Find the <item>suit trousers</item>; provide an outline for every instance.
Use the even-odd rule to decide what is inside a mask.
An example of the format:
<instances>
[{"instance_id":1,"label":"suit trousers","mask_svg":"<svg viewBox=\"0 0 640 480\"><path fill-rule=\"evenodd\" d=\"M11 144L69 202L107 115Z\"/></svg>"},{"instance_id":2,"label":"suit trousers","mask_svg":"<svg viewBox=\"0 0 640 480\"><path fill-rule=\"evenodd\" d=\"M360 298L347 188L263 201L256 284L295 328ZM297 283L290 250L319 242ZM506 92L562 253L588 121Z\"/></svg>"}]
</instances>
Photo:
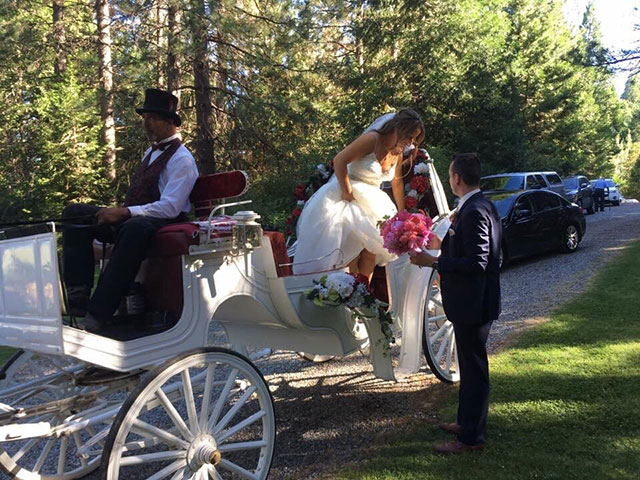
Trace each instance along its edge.
<instances>
[{"instance_id":1,"label":"suit trousers","mask_svg":"<svg viewBox=\"0 0 640 480\"><path fill-rule=\"evenodd\" d=\"M461 434L457 437L460 442L471 445L484 443L489 405L490 386L489 379L489 370L486 346L487 340L493 320L477 325L453 324L454 328L460 373L459 398L457 422L461 427Z\"/></svg>"},{"instance_id":2,"label":"suit trousers","mask_svg":"<svg viewBox=\"0 0 640 480\"><path fill-rule=\"evenodd\" d=\"M86 287L88 292L93 285L95 262L93 248L93 239L114 244L109 260L99 279L95 290L89 302L87 310L94 315L101 317L108 317L113 315L133 283L142 262L146 257L151 245L152 238L158 229L177 220L136 216L114 225L92 225L89 221L82 224L66 225L63 231L63 277L67 287ZM72 204L65 208L62 217L75 217L95 214L101 207L84 204Z\"/></svg>"}]
</instances>

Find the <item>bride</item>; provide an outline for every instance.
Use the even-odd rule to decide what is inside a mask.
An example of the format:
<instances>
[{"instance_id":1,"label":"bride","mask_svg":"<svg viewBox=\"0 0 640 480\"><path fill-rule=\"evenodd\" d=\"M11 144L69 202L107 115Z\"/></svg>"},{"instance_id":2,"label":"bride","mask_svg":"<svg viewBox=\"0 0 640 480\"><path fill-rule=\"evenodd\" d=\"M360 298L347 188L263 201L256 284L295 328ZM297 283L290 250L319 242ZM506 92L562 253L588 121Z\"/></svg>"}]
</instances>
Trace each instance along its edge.
<instances>
[{"instance_id":1,"label":"bride","mask_svg":"<svg viewBox=\"0 0 640 480\"><path fill-rule=\"evenodd\" d=\"M404 189L402 177L402 159L404 149L410 145L417 145L423 140L425 133L423 122L418 114L410 109L402 109L396 113L387 114L379 118L359 137L337 154L333 160L334 174L306 203L297 224L297 246L295 256L294 273L299 274L329 270L348 264L350 273L361 273L370 279L376 265L383 265L396 257L384 248L377 224L383 217L396 215L396 207L387 194L380 189L381 182L390 181L397 207L401 210L405 209Z\"/></svg>"}]
</instances>

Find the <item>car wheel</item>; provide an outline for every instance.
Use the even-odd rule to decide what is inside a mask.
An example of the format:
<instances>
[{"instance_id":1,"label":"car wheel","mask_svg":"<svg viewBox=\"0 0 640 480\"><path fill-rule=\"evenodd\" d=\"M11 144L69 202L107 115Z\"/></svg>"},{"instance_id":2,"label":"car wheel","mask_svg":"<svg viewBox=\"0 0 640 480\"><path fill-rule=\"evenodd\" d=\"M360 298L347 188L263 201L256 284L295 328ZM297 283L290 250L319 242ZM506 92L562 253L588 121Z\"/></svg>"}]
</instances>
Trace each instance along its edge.
<instances>
[{"instance_id":1,"label":"car wheel","mask_svg":"<svg viewBox=\"0 0 640 480\"><path fill-rule=\"evenodd\" d=\"M574 252L578 247L580 239L578 229L575 224L569 224L565 229L563 237L563 250L568 253Z\"/></svg>"},{"instance_id":2,"label":"car wheel","mask_svg":"<svg viewBox=\"0 0 640 480\"><path fill-rule=\"evenodd\" d=\"M500 270L504 269L508 262L508 258L505 245L503 244L501 247L500 251L499 264Z\"/></svg>"},{"instance_id":3,"label":"car wheel","mask_svg":"<svg viewBox=\"0 0 640 480\"><path fill-rule=\"evenodd\" d=\"M619 206L621 202L619 200L614 202L613 203L614 206Z\"/></svg>"}]
</instances>

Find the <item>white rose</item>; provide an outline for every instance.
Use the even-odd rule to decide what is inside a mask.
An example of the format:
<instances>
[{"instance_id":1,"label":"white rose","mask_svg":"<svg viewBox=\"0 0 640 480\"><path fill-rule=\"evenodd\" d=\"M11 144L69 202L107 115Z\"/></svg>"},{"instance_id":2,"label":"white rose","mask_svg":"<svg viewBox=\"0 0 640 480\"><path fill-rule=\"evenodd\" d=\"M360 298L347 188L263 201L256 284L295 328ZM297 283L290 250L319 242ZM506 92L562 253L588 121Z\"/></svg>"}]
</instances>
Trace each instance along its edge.
<instances>
[{"instance_id":1,"label":"white rose","mask_svg":"<svg viewBox=\"0 0 640 480\"><path fill-rule=\"evenodd\" d=\"M419 163L414 166L414 174L419 175L427 175L429 172L429 168L427 164L425 163Z\"/></svg>"},{"instance_id":2,"label":"white rose","mask_svg":"<svg viewBox=\"0 0 640 480\"><path fill-rule=\"evenodd\" d=\"M414 198L418 198L418 193L417 191L412 189L407 194L407 196L414 197Z\"/></svg>"}]
</instances>

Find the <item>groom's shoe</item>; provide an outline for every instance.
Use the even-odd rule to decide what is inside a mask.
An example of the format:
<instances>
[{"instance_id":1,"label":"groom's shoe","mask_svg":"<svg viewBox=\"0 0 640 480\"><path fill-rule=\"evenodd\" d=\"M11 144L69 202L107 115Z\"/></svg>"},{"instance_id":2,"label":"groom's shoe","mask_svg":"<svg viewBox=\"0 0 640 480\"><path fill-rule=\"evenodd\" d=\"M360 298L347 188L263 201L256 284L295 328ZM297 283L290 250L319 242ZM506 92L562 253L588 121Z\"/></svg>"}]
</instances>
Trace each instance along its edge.
<instances>
[{"instance_id":1,"label":"groom's shoe","mask_svg":"<svg viewBox=\"0 0 640 480\"><path fill-rule=\"evenodd\" d=\"M467 452L482 451L485 445L484 443L473 445L466 444L461 442L457 440L453 440L444 444L436 445L433 449L435 453L445 455L451 455L467 453Z\"/></svg>"},{"instance_id":2,"label":"groom's shoe","mask_svg":"<svg viewBox=\"0 0 640 480\"><path fill-rule=\"evenodd\" d=\"M455 435L459 435L461 432L461 427L459 424L455 423L441 423L438 425L440 429L448 433Z\"/></svg>"}]
</instances>

